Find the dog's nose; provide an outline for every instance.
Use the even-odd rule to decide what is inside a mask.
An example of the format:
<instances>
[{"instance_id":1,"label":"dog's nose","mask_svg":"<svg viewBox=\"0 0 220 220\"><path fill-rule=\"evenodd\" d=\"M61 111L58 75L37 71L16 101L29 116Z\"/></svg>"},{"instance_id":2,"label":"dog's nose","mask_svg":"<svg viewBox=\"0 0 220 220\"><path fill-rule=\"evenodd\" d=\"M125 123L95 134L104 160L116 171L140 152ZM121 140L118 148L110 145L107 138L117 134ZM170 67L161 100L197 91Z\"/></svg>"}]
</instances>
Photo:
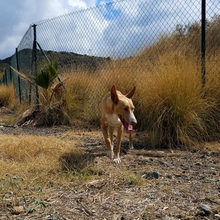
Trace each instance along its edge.
<instances>
[{"instance_id":1,"label":"dog's nose","mask_svg":"<svg viewBox=\"0 0 220 220\"><path fill-rule=\"evenodd\" d=\"M136 125L137 124L137 120L135 119L134 118L131 122L131 125Z\"/></svg>"}]
</instances>

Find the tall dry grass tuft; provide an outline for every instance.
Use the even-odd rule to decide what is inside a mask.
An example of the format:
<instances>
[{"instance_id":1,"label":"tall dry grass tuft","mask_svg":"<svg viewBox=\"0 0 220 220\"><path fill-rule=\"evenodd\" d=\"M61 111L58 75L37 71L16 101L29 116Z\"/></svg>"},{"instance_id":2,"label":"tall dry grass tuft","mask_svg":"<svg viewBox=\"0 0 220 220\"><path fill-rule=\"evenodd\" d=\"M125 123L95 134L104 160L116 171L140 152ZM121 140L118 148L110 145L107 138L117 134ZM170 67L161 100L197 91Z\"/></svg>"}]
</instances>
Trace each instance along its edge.
<instances>
[{"instance_id":1,"label":"tall dry grass tuft","mask_svg":"<svg viewBox=\"0 0 220 220\"><path fill-rule=\"evenodd\" d=\"M170 146L189 143L194 140L202 140L206 132L206 127L203 118L205 117L207 109L207 104L205 99L203 99L202 92L200 72L200 66L198 66L193 58L188 58L180 54L176 54L172 53L161 56L156 65L150 67L150 70L142 73L141 78L138 84L137 107L140 129L147 130L152 132L152 141L153 145L166 145Z\"/></svg>"},{"instance_id":2,"label":"tall dry grass tuft","mask_svg":"<svg viewBox=\"0 0 220 220\"><path fill-rule=\"evenodd\" d=\"M89 75L86 71L85 73L83 70L79 72L72 72L72 74L63 76L63 77L65 81L65 85L67 90L66 99L66 104L67 112L71 119L72 123L76 121L80 121L85 119L89 106L88 106L90 98L91 98L90 94L88 90L89 80Z\"/></svg>"},{"instance_id":3,"label":"tall dry grass tuft","mask_svg":"<svg viewBox=\"0 0 220 220\"><path fill-rule=\"evenodd\" d=\"M206 67L207 68L206 81L204 89L204 97L207 101L209 105L209 108L206 115L205 119L204 119L206 124L209 135L210 140L219 140L220 126L220 77L218 69L219 69L219 62L215 62L220 59L216 56L211 57L211 62L207 62Z\"/></svg>"},{"instance_id":4,"label":"tall dry grass tuft","mask_svg":"<svg viewBox=\"0 0 220 220\"><path fill-rule=\"evenodd\" d=\"M0 106L2 106L10 108L14 107L15 103L15 93L13 84L8 84L10 85L0 85Z\"/></svg>"}]
</instances>

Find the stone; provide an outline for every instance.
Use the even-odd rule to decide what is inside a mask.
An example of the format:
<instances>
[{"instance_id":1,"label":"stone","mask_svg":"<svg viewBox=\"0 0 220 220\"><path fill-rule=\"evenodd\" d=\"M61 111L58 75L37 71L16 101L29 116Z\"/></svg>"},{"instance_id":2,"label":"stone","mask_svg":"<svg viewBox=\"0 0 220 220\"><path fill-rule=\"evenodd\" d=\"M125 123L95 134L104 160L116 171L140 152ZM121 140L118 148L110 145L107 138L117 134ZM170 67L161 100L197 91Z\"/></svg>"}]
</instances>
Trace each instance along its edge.
<instances>
[{"instance_id":1,"label":"stone","mask_svg":"<svg viewBox=\"0 0 220 220\"><path fill-rule=\"evenodd\" d=\"M204 216L207 216L211 214L212 212L211 207L207 205L201 203L198 207L202 212L203 214L204 212Z\"/></svg>"},{"instance_id":2,"label":"stone","mask_svg":"<svg viewBox=\"0 0 220 220\"><path fill-rule=\"evenodd\" d=\"M159 173L155 171L151 171L151 172L146 173L148 174L144 174L140 177L144 178L153 179L158 179L159 177Z\"/></svg>"}]
</instances>

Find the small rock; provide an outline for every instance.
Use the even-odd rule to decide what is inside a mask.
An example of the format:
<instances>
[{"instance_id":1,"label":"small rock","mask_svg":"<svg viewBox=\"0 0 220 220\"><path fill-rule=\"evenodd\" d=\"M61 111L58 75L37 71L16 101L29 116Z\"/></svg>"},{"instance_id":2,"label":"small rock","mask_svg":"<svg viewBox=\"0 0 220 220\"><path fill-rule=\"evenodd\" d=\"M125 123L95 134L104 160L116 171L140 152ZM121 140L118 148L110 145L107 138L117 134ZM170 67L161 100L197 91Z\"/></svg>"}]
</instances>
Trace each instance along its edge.
<instances>
[{"instance_id":1,"label":"small rock","mask_svg":"<svg viewBox=\"0 0 220 220\"><path fill-rule=\"evenodd\" d=\"M203 210L199 210L196 214L198 216L206 216L205 212Z\"/></svg>"},{"instance_id":2,"label":"small rock","mask_svg":"<svg viewBox=\"0 0 220 220\"><path fill-rule=\"evenodd\" d=\"M11 214L16 215L18 215L25 212L25 210L23 206L14 206L11 210Z\"/></svg>"},{"instance_id":3,"label":"small rock","mask_svg":"<svg viewBox=\"0 0 220 220\"><path fill-rule=\"evenodd\" d=\"M166 177L170 179L172 179L172 175L168 174Z\"/></svg>"},{"instance_id":4,"label":"small rock","mask_svg":"<svg viewBox=\"0 0 220 220\"><path fill-rule=\"evenodd\" d=\"M215 214L214 216L215 218L220 220L220 215L219 214Z\"/></svg>"},{"instance_id":5,"label":"small rock","mask_svg":"<svg viewBox=\"0 0 220 220\"><path fill-rule=\"evenodd\" d=\"M155 179L153 178L158 179L159 177L159 176L158 172L154 171L153 172L149 172L146 174L144 174L140 177L144 178Z\"/></svg>"},{"instance_id":6,"label":"small rock","mask_svg":"<svg viewBox=\"0 0 220 220\"><path fill-rule=\"evenodd\" d=\"M212 212L211 207L207 205L203 204L201 204L197 207L201 210L201 214L205 216L207 216L211 214Z\"/></svg>"}]
</instances>

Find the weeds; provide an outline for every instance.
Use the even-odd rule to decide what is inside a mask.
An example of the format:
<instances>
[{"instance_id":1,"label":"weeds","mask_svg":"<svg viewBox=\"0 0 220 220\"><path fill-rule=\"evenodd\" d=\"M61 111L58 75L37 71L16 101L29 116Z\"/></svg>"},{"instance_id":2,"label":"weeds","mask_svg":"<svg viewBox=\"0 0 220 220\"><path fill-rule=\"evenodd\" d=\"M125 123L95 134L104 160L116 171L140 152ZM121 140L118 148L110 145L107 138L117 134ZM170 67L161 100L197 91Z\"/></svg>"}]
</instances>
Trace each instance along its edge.
<instances>
[{"instance_id":1,"label":"weeds","mask_svg":"<svg viewBox=\"0 0 220 220\"><path fill-rule=\"evenodd\" d=\"M20 136L0 135L1 142L0 145L1 158L0 163L0 187L0 213L8 218L13 215L26 216L36 215L40 216L44 216L48 215L53 216L57 216L56 211L47 206L47 212L49 211L49 215L45 211L47 204L47 199L52 188L72 188L75 184L87 181L96 174L91 166L94 158L88 155L81 149L73 146L73 142L66 141L53 137L25 136L27 135ZM5 175L5 171L10 174Z\"/></svg>"},{"instance_id":2,"label":"weeds","mask_svg":"<svg viewBox=\"0 0 220 220\"><path fill-rule=\"evenodd\" d=\"M31 190L24 187L24 179L20 177L16 176L11 176L10 174L6 174L3 178L0 179L0 193L1 201L0 206L2 207L1 209L5 216L10 220L10 216L15 215L20 215L27 216L37 211L40 215L44 212L44 208L46 208L46 202L41 199L42 189L40 186L35 189Z\"/></svg>"}]
</instances>

